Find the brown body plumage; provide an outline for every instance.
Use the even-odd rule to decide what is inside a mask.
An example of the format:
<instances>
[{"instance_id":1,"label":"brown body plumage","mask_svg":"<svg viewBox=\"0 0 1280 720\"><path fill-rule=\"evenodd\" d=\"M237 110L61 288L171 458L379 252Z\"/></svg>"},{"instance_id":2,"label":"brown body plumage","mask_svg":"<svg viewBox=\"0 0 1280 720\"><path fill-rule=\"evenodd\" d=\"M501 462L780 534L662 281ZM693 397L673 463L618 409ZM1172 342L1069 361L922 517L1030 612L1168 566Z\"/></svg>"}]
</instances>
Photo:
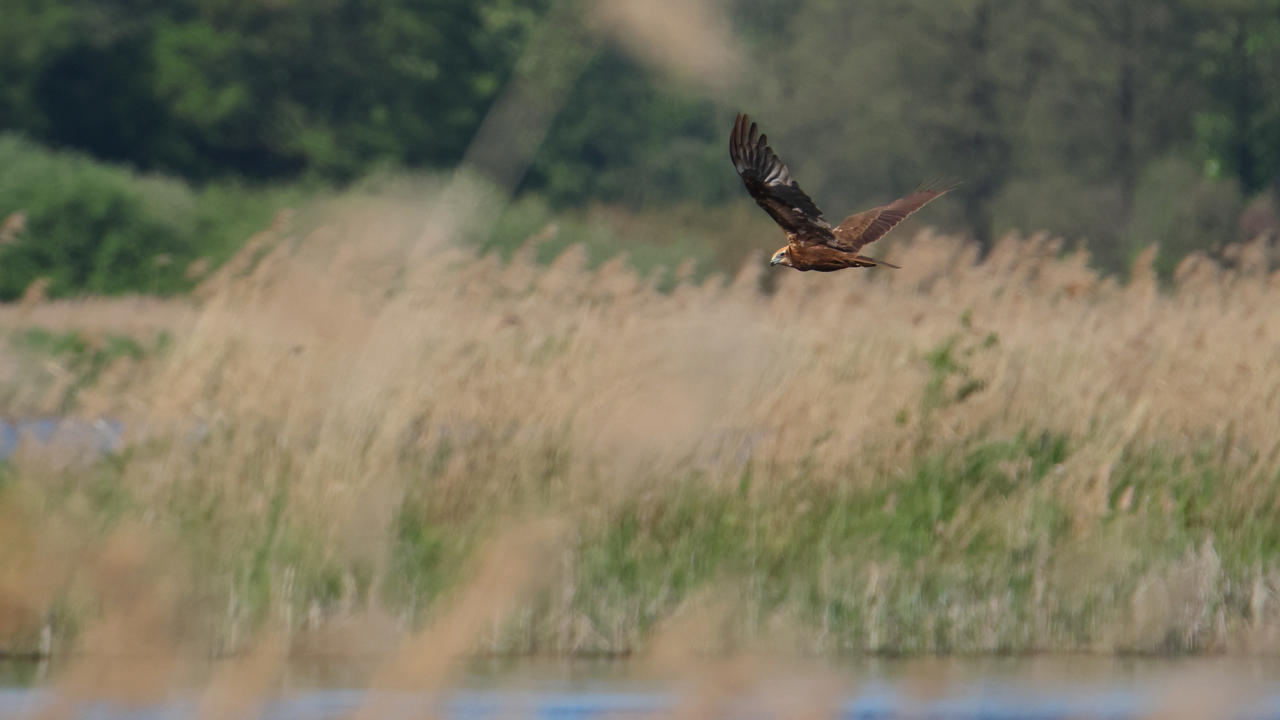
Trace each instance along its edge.
<instances>
[{"instance_id":1,"label":"brown body plumage","mask_svg":"<svg viewBox=\"0 0 1280 720\"><path fill-rule=\"evenodd\" d=\"M766 136L758 133L757 126L744 114L738 114L730 138L730 156L749 193L786 233L787 244L773 255L771 265L783 265L797 269L827 272L851 267L898 266L858 254L862 247L882 237L909 215L956 186L923 187L888 204L851 215L833 229L814 203L790 176L788 169L768 145Z\"/></svg>"}]
</instances>

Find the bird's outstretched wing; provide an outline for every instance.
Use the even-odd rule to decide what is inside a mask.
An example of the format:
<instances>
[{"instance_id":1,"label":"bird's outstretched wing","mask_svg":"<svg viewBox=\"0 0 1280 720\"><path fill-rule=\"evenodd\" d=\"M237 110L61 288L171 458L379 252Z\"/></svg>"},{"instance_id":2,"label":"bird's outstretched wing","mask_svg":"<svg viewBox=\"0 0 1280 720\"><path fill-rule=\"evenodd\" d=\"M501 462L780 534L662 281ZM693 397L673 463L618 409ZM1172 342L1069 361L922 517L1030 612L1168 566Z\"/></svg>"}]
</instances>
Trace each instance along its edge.
<instances>
[{"instance_id":1,"label":"bird's outstretched wing","mask_svg":"<svg viewBox=\"0 0 1280 720\"><path fill-rule=\"evenodd\" d=\"M955 188L960 183L952 183L943 185L925 185L911 193L888 204L851 215L841 222L833 231L833 239L829 244L833 247L846 252L856 252L862 247L882 237L907 217L931 201Z\"/></svg>"},{"instance_id":2,"label":"bird's outstretched wing","mask_svg":"<svg viewBox=\"0 0 1280 720\"><path fill-rule=\"evenodd\" d=\"M801 239L831 242L831 227L813 201L790 176L788 169L768 145L766 136L758 133L757 125L744 114L738 114L730 138L730 156L748 191L759 205L788 233L797 235Z\"/></svg>"}]
</instances>

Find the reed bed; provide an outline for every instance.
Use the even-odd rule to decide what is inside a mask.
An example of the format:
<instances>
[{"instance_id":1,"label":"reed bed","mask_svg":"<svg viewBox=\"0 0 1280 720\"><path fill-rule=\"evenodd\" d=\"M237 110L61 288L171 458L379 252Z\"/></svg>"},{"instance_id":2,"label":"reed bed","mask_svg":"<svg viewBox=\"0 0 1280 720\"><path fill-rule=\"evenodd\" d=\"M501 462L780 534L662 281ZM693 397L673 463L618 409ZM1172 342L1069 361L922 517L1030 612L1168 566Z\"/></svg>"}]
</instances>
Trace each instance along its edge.
<instances>
[{"instance_id":1,"label":"reed bed","mask_svg":"<svg viewBox=\"0 0 1280 720\"><path fill-rule=\"evenodd\" d=\"M1163 285L1151 271L1154 249L1139 257L1127 282L1098 276L1083 255L1043 236L1004 238L984 260L964 241L921 230L885 250L904 270L770 276L753 256L735 276L697 279L678 267L672 289L619 258L592 266L578 246L540 264L536 244L556 241L552 223L511 256L478 255L456 241L468 231L397 201L354 197L263 233L200 287L193 302L107 301L4 309L0 323L11 335L47 319L61 332L141 334L145 352L109 357L73 398L72 412L123 417L130 433L120 453L73 463L24 445L0 478L0 510L24 522L0 525L16 541L1 543L0 640L27 648L52 632L52 647L84 648L107 618L139 623L178 646L218 654L243 652L260 636L301 653L381 653L420 632L449 652L623 654L676 643L701 652L780 643L804 653L942 653L1051 651L1273 653L1280 645L1280 530L1274 522L1280 466L1280 282L1261 243L1235 249L1231 269L1194 255ZM52 378L60 362L11 346L0 371L12 402L33 409L68 397ZM110 557L121 535L139 541L124 568ZM152 600L142 608L117 596L120 582ZM414 661L388 657L393 677ZM507 565L482 549L494 537ZM165 342L147 346L158 322Z\"/></svg>"}]
</instances>

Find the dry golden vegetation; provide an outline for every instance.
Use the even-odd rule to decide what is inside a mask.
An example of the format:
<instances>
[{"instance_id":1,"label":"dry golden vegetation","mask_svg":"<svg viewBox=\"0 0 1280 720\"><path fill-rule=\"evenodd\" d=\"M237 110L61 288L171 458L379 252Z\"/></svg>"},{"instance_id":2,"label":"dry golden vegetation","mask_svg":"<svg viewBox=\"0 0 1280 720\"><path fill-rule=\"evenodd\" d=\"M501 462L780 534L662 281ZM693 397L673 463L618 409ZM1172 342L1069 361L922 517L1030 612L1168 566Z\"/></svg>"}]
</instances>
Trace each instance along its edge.
<instances>
[{"instance_id":1,"label":"dry golden vegetation","mask_svg":"<svg viewBox=\"0 0 1280 720\"><path fill-rule=\"evenodd\" d=\"M10 306L0 313L7 342L0 373L9 414L58 411L122 418L128 429L126 448L107 457L74 460L26 443L0 474L0 586L0 642L14 651L46 646L110 655L115 645L196 655L246 652L249 668L274 667L286 652L383 657L389 685L424 674L447 681L442 659L468 652L598 653L720 651L777 643L800 652L1171 651L1274 652L1280 645L1280 532L1275 523L1280 460L1280 276L1268 273L1262 245L1237 248L1235 269L1188 259L1172 287L1158 288L1145 254L1126 285L1094 274L1084 258L1043 237L1004 239L982 263L962 241L921 231L884 252L905 270L776 275L772 292L761 291L762 258L751 258L736 277L679 282L666 292L619 258L589 269L577 248L539 265L532 242L554 242L553 225L508 259L476 255L450 241L471 230L384 198L354 197L276 224L205 282L192 301L95 300ZM233 668L214 683L261 682L265 673ZM74 682L94 689L97 675L71 667Z\"/></svg>"}]
</instances>

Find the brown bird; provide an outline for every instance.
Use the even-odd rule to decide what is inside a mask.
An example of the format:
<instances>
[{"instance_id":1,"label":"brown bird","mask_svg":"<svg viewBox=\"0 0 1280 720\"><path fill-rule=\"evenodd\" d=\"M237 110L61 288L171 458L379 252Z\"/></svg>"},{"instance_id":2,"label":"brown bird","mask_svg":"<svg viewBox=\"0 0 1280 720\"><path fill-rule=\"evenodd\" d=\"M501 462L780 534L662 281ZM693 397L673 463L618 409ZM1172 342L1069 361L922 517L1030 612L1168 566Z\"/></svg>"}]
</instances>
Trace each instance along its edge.
<instances>
[{"instance_id":1,"label":"brown bird","mask_svg":"<svg viewBox=\"0 0 1280 720\"><path fill-rule=\"evenodd\" d=\"M833 229L817 206L790 176L788 169L768 145L767 138L745 114L738 114L730 138L730 156L749 193L786 233L787 244L773 255L770 265L782 265L803 271L812 270L827 272L851 267L898 266L858 254L862 247L882 237L909 215L954 188L955 184L939 187L925 186L888 204L851 215Z\"/></svg>"}]
</instances>

